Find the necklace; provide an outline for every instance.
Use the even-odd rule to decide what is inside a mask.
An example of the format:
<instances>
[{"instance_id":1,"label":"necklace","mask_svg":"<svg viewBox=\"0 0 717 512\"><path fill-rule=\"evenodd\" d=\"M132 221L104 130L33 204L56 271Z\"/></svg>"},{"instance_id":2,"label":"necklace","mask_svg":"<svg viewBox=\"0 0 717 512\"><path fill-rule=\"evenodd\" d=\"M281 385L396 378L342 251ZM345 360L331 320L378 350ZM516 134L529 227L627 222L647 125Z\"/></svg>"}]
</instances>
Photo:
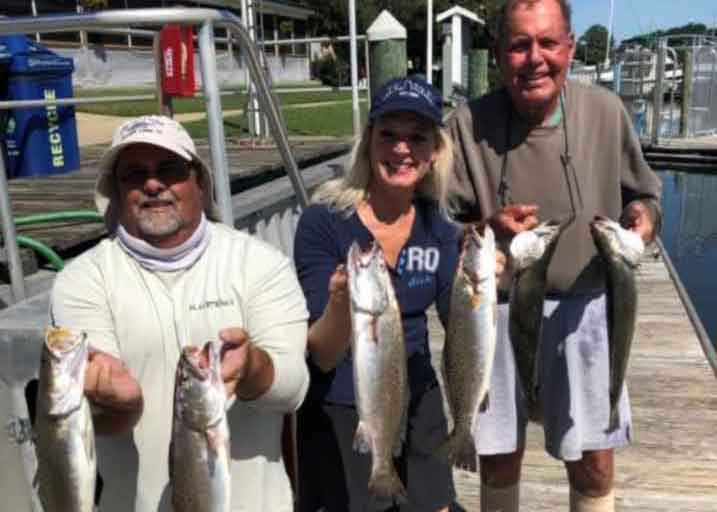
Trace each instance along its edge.
<instances>
[{"instance_id":1,"label":"necklace","mask_svg":"<svg viewBox=\"0 0 717 512\"><path fill-rule=\"evenodd\" d=\"M562 153L560 159L563 169L563 173L567 188L573 216L583 209L583 202L576 170L572 162L572 157L570 152L569 141L567 126L567 118L564 99L565 89L563 89L560 94L559 108L561 109L561 122L564 144ZM505 137L505 152L502 159L499 185L497 190L498 200L498 204L503 208L508 205L514 203L510 190L508 179L508 159L512 138L513 108L508 95L508 112Z\"/></svg>"}]
</instances>

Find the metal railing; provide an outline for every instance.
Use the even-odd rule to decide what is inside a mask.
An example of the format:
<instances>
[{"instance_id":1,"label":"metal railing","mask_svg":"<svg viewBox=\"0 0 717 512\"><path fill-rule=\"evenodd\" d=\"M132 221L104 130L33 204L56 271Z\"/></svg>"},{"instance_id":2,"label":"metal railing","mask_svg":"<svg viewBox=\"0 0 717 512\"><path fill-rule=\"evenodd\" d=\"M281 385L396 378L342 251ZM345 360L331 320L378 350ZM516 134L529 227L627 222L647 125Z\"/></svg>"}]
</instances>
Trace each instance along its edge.
<instances>
[{"instance_id":1,"label":"metal railing","mask_svg":"<svg viewBox=\"0 0 717 512\"><path fill-rule=\"evenodd\" d=\"M717 38L705 35L679 34L658 38L656 51L645 48L629 49L621 54L615 77L617 85L616 92L621 96L632 115L639 135L658 145L660 138L691 137L717 133Z\"/></svg>"},{"instance_id":2,"label":"metal railing","mask_svg":"<svg viewBox=\"0 0 717 512\"><path fill-rule=\"evenodd\" d=\"M199 26L198 41L199 45L200 67L209 132L209 140L217 201L223 222L233 225L228 166L215 58L214 27L225 27L237 41L245 57L262 111L267 118L271 134L275 140L301 207L308 203L308 196L295 160L291 152L285 127L281 121L280 111L271 94L267 79L260 64L256 47L238 17L227 11L192 8L154 8L144 9L112 10L88 14L8 18L0 18L0 35L24 33L62 32L93 29L133 26L159 26L170 23ZM0 213L13 295L16 302L25 298L24 282L7 184L4 162L0 157ZM57 100L40 102L43 106L60 104ZM78 101L59 100L64 104Z\"/></svg>"}]
</instances>

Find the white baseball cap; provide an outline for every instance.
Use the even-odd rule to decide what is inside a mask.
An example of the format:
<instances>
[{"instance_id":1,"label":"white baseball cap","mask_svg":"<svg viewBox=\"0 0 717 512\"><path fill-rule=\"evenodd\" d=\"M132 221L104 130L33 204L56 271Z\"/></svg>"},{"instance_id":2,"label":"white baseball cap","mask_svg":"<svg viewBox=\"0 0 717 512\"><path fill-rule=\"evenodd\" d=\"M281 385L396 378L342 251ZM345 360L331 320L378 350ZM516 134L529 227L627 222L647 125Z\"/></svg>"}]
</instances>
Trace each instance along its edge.
<instances>
[{"instance_id":1,"label":"white baseball cap","mask_svg":"<svg viewBox=\"0 0 717 512\"><path fill-rule=\"evenodd\" d=\"M207 218L216 221L220 220L219 210L215 200L213 181L210 169L197 153L193 140L181 124L169 117L154 115L136 117L123 123L115 131L111 145L100 161L99 172L95 188L95 203L98 210L105 218L105 223L110 233L116 229L118 218L116 206L112 204L112 199L117 197L116 182L114 174L117 159L122 150L130 145L140 143L158 146L174 153L188 162L193 162L201 176L199 181L204 193L204 211Z\"/></svg>"}]
</instances>

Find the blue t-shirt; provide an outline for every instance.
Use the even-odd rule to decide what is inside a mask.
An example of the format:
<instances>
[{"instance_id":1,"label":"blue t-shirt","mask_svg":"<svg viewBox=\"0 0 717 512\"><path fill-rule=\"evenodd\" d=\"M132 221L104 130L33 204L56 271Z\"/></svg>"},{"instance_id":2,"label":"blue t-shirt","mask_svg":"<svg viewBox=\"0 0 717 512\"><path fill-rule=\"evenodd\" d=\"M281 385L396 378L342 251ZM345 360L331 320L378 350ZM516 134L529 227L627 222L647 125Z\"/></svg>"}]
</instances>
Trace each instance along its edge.
<instances>
[{"instance_id":1,"label":"blue t-shirt","mask_svg":"<svg viewBox=\"0 0 717 512\"><path fill-rule=\"evenodd\" d=\"M440 212L435 203L424 200L415 200L416 214L410 237L400 252L395 269L389 268L401 313L408 359L409 384L412 396L419 396L437 381L430 362L426 311L435 301L441 321L445 325L447 320L452 282L457 263L458 253L457 229ZM330 277L338 265L346 262L349 247L355 239L363 249L368 247L374 238L355 212L347 217L345 213L323 205L312 205L303 212L296 231L294 257L299 280L306 297L311 323L321 316L329 298L328 285ZM355 404L352 361L349 352L332 372L324 373L309 361L312 379L307 402L327 402L336 404L351 405Z\"/></svg>"}]
</instances>

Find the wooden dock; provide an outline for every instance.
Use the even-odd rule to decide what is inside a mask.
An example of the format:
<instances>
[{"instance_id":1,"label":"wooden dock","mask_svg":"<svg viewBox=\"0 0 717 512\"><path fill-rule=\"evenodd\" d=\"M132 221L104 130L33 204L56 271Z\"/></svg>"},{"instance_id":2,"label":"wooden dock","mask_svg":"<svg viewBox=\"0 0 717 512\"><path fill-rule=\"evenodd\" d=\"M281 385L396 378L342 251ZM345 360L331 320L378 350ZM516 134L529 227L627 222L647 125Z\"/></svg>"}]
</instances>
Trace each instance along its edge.
<instances>
[{"instance_id":1,"label":"wooden dock","mask_svg":"<svg viewBox=\"0 0 717 512\"><path fill-rule=\"evenodd\" d=\"M639 319L627 377L632 408L634 435L632 444L616 452L616 510L623 512L714 512L717 508L717 449L715 445L717 418L717 382L666 268L658 253L654 249L639 268ZM568 486L563 464L546 455L542 430L538 425L530 424L521 484L521 510L532 512L568 511ZM477 474L456 470L454 474L458 493L456 510L479 511L479 478ZM443 331L434 313L431 317L431 346L434 362L440 361Z\"/></svg>"},{"instance_id":2,"label":"wooden dock","mask_svg":"<svg viewBox=\"0 0 717 512\"><path fill-rule=\"evenodd\" d=\"M693 170L697 172L717 172L717 135L686 138L660 138L657 144L646 141L642 144L644 156L650 165L656 168L668 168L678 170Z\"/></svg>"}]
</instances>

